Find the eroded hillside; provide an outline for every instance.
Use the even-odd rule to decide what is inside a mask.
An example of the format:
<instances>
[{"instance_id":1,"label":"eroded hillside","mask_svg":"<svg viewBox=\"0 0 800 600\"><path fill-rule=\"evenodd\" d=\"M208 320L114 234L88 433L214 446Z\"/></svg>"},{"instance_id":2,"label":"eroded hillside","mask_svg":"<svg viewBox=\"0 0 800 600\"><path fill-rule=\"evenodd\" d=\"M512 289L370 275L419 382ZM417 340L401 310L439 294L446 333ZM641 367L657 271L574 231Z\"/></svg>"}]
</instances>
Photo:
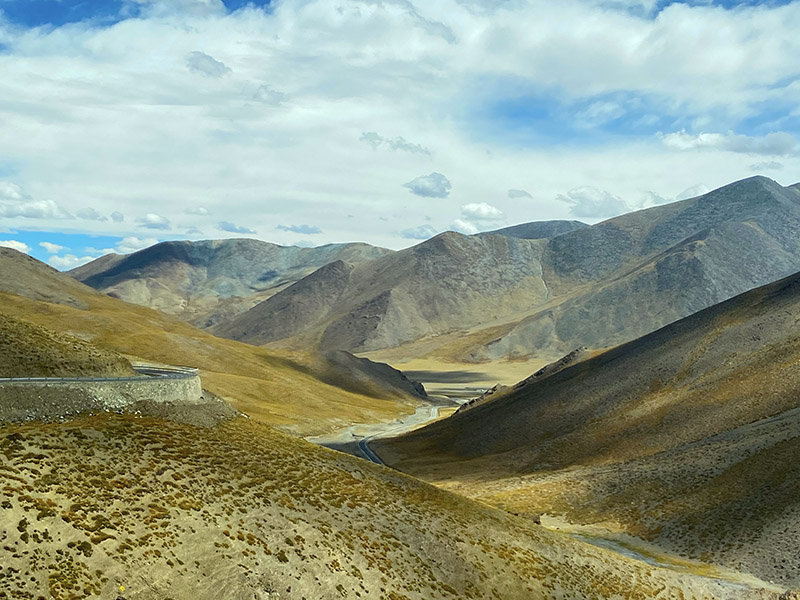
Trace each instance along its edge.
<instances>
[{"instance_id":1,"label":"eroded hillside","mask_svg":"<svg viewBox=\"0 0 800 600\"><path fill-rule=\"evenodd\" d=\"M223 319L235 316L326 264L338 260L356 263L386 255L392 251L361 243L331 244L314 248L287 247L252 239L232 239L228 240L180 241L164 242L129 255L107 255L71 271L71 275L80 281L105 293L129 302L157 309L201 327L208 327Z\"/></svg>"}]
</instances>

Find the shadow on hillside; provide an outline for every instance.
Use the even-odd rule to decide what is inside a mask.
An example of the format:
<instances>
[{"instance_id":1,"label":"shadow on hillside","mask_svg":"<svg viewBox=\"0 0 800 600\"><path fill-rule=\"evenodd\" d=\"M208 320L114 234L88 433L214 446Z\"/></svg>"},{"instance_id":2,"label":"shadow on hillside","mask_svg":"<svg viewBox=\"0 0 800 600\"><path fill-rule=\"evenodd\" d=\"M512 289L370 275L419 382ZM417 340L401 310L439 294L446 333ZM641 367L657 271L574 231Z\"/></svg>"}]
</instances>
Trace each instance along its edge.
<instances>
[{"instance_id":1,"label":"shadow on hillside","mask_svg":"<svg viewBox=\"0 0 800 600\"><path fill-rule=\"evenodd\" d=\"M490 377L489 373L470 371L450 371L416 370L402 371L409 379L426 383L465 383L488 380Z\"/></svg>"}]
</instances>

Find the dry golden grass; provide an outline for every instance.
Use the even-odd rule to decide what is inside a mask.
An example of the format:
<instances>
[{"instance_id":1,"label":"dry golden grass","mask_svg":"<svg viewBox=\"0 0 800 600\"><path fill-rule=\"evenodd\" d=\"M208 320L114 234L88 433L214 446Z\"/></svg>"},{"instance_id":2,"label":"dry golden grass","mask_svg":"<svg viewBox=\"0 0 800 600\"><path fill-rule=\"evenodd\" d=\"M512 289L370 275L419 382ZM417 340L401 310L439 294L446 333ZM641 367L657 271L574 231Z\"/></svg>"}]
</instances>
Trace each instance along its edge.
<instances>
[{"instance_id":1,"label":"dry golden grass","mask_svg":"<svg viewBox=\"0 0 800 600\"><path fill-rule=\"evenodd\" d=\"M129 362L123 357L115 352L101 349L72 336L57 333L45 328L0 312L0 377L100 377L107 376L116 377L136 375Z\"/></svg>"},{"instance_id":2,"label":"dry golden grass","mask_svg":"<svg viewBox=\"0 0 800 600\"><path fill-rule=\"evenodd\" d=\"M415 401L411 398L404 400L393 397L375 397L349 391L347 380L322 382L315 372L318 359L302 353L281 353L215 337L156 311L107 297L78 284L71 294L87 306L86 310L68 305L39 301L13 294L0 293L0 304L5 312L56 331L65 332L88 341L99 347L115 351L132 358L168 364L190 365L200 369L204 387L229 400L239 409L264 422L286 427L302 435L323 434L349 423L388 420L413 412Z\"/></svg>"},{"instance_id":3,"label":"dry golden grass","mask_svg":"<svg viewBox=\"0 0 800 600\"><path fill-rule=\"evenodd\" d=\"M138 600L181 598L244 600L353 598L364 597L417 600L494 598L501 600L544 598L604 599L743 598L748 594L723 582L651 567L550 531L525 520L451 494L385 468L315 446L242 417L208 429L145 417L105 414L58 424L32 423L0 427L0 475L3 560L0 569L0 598L72 600L121 596Z\"/></svg>"}]
</instances>

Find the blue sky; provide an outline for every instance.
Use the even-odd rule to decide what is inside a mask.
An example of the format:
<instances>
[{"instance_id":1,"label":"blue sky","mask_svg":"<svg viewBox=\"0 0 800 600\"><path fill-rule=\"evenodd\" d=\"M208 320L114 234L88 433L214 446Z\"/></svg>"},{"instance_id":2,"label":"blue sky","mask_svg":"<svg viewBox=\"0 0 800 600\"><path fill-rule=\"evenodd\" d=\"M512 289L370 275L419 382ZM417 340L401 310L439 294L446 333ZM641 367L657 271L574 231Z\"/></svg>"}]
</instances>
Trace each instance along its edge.
<instances>
[{"instance_id":1,"label":"blue sky","mask_svg":"<svg viewBox=\"0 0 800 600\"><path fill-rule=\"evenodd\" d=\"M0 0L0 240L65 270L109 251L130 252L161 240L247 236L277 243L310 245L357 240L398 249L447 229L471 233L535 219L580 219L589 222L695 194L758 173L788 185L800 180L800 0L767 2L620 0L507 1L489 0L280 1L208 0Z\"/></svg>"},{"instance_id":2,"label":"blue sky","mask_svg":"<svg viewBox=\"0 0 800 600\"><path fill-rule=\"evenodd\" d=\"M11 23L22 27L61 26L66 24L87 21L93 22L100 26L109 26L128 18L141 18L146 15L147 4L128 0L0 0L0 9ZM249 5L263 8L269 6L269 0L222 0L227 11L234 11Z\"/></svg>"}]
</instances>

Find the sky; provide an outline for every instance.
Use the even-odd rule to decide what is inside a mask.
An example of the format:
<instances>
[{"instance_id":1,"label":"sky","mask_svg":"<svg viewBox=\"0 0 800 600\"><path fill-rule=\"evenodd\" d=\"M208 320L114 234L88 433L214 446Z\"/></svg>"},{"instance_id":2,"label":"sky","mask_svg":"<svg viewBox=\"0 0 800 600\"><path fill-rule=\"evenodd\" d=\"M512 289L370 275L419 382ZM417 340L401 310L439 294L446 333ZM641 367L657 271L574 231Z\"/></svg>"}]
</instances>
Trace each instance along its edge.
<instances>
[{"instance_id":1,"label":"sky","mask_svg":"<svg viewBox=\"0 0 800 600\"><path fill-rule=\"evenodd\" d=\"M619 214L685 198L760 173L788 186L800 180L800 1L529 0L0 0L0 244L21 249L63 271L109 252L129 253L164 240L245 237L301 247L358 240L391 248L404 248L449 229L471 234L533 220L572 219L593 223Z\"/></svg>"}]
</instances>

